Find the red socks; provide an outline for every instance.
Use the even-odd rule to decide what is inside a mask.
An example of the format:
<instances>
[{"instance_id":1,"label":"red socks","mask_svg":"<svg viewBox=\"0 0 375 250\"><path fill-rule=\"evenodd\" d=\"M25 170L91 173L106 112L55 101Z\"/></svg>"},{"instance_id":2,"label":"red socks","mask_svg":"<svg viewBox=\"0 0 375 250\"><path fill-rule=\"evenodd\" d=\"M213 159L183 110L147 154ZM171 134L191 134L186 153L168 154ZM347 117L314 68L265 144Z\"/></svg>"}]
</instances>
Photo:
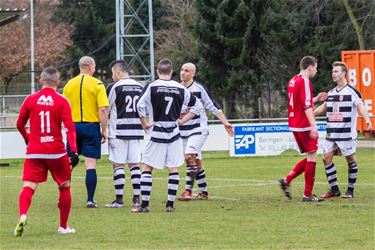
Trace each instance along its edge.
<instances>
[{"instance_id":1,"label":"red socks","mask_svg":"<svg viewBox=\"0 0 375 250\"><path fill-rule=\"evenodd\" d=\"M64 229L67 228L67 223L69 216L71 207L71 203L72 199L71 200L70 186L67 188L59 188L60 193L58 206L60 211L60 226L64 228Z\"/></svg>"},{"instance_id":2,"label":"red socks","mask_svg":"<svg viewBox=\"0 0 375 250\"><path fill-rule=\"evenodd\" d=\"M315 174L316 162L311 162L306 160L308 159L306 158L297 163L291 172L287 175L285 179L288 184L295 178L304 172L305 182L305 186L304 195L307 196L311 196L314 185L315 178Z\"/></svg>"},{"instance_id":3,"label":"red socks","mask_svg":"<svg viewBox=\"0 0 375 250\"><path fill-rule=\"evenodd\" d=\"M307 163L307 158L305 158L297 163L291 172L287 175L286 180L286 181L288 184L295 178L305 171L306 161Z\"/></svg>"},{"instance_id":4,"label":"red socks","mask_svg":"<svg viewBox=\"0 0 375 250\"><path fill-rule=\"evenodd\" d=\"M27 213L32 201L32 197L34 193L34 191L31 187L25 186L22 190L19 196L19 216L20 216Z\"/></svg>"},{"instance_id":5,"label":"red socks","mask_svg":"<svg viewBox=\"0 0 375 250\"><path fill-rule=\"evenodd\" d=\"M70 187L66 188L60 188L59 191L60 191L59 202L58 206L60 211L60 226L64 228L68 227L67 226L67 222L69 217L71 205L71 198ZM22 190L19 197L19 216L20 216L27 213L32 201L32 197L34 193L33 189L27 186L22 188Z\"/></svg>"},{"instance_id":6,"label":"red socks","mask_svg":"<svg viewBox=\"0 0 375 250\"><path fill-rule=\"evenodd\" d=\"M307 161L304 174L305 178L305 186L304 195L308 197L312 195L312 191L314 186L315 176L316 162L313 162Z\"/></svg>"}]
</instances>

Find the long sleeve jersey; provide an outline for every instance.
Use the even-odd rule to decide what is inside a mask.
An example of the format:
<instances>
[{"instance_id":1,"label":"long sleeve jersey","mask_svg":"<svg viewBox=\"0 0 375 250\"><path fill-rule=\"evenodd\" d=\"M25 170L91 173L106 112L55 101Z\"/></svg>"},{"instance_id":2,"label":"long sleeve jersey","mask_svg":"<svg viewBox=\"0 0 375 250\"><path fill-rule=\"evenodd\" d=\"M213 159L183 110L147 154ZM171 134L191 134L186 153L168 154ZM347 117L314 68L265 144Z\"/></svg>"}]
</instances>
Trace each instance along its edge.
<instances>
[{"instance_id":1,"label":"long sleeve jersey","mask_svg":"<svg viewBox=\"0 0 375 250\"><path fill-rule=\"evenodd\" d=\"M27 97L21 107L19 116L17 122L17 128L22 135L27 144L26 158L56 159L66 154L66 150L61 131L63 123L66 130L68 143L72 152L77 152L75 127L72 120L71 109L68 100L53 89L48 87L46 87L41 90ZM30 121L30 133L26 129L26 125L29 119Z\"/></svg>"}]
</instances>

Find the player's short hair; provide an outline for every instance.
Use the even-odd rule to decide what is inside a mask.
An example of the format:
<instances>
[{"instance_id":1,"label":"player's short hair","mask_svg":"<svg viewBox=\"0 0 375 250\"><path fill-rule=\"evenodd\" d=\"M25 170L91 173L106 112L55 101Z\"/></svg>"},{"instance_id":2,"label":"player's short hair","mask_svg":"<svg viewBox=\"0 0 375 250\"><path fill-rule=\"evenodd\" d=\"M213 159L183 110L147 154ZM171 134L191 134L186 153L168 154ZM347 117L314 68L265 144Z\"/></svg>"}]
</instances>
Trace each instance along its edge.
<instances>
[{"instance_id":1,"label":"player's short hair","mask_svg":"<svg viewBox=\"0 0 375 250\"><path fill-rule=\"evenodd\" d=\"M128 69L127 63L123 60L114 60L116 61L112 61L110 65L110 68L114 68L114 67L118 69L122 72L129 72Z\"/></svg>"},{"instance_id":2,"label":"player's short hair","mask_svg":"<svg viewBox=\"0 0 375 250\"><path fill-rule=\"evenodd\" d=\"M317 62L318 61L316 57L310 56L307 56L303 57L300 61L300 69L303 70L307 69L310 66L314 66Z\"/></svg>"},{"instance_id":3,"label":"player's short hair","mask_svg":"<svg viewBox=\"0 0 375 250\"><path fill-rule=\"evenodd\" d=\"M171 61L172 60L167 59L163 59L159 61L157 68L160 74L166 75L170 74L173 70L173 65Z\"/></svg>"},{"instance_id":4,"label":"player's short hair","mask_svg":"<svg viewBox=\"0 0 375 250\"><path fill-rule=\"evenodd\" d=\"M56 68L52 67L48 67L44 69L43 70L41 74L41 79L43 82L43 83L48 85L51 86L55 85L58 80L59 82L60 76L60 74Z\"/></svg>"},{"instance_id":5,"label":"player's short hair","mask_svg":"<svg viewBox=\"0 0 375 250\"><path fill-rule=\"evenodd\" d=\"M80 58L79 63L79 67L82 68L87 68L88 66L95 65L95 61L92 57L88 56L84 56Z\"/></svg>"},{"instance_id":6,"label":"player's short hair","mask_svg":"<svg viewBox=\"0 0 375 250\"><path fill-rule=\"evenodd\" d=\"M347 65L343 62L339 61L335 61L334 63L333 61L332 67L339 66L341 67L341 70L345 72L345 76L346 75L348 70L347 69Z\"/></svg>"}]
</instances>

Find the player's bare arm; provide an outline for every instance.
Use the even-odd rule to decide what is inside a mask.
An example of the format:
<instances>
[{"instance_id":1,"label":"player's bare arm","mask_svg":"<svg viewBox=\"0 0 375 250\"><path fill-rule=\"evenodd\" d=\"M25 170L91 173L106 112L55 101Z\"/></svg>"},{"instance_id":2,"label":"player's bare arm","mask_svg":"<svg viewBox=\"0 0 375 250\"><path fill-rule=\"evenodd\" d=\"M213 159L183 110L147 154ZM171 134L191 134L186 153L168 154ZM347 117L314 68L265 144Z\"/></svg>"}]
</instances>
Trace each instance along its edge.
<instances>
[{"instance_id":1,"label":"player's bare arm","mask_svg":"<svg viewBox=\"0 0 375 250\"><path fill-rule=\"evenodd\" d=\"M317 107L314 111L314 115L317 116L318 116L325 112L327 108L327 105L325 101L324 103Z\"/></svg>"},{"instance_id":2,"label":"player's bare arm","mask_svg":"<svg viewBox=\"0 0 375 250\"><path fill-rule=\"evenodd\" d=\"M144 128L145 133L147 133L149 128L153 127L154 125L154 123L153 122L149 123L146 119L145 117L141 117L140 120L143 130Z\"/></svg>"},{"instance_id":3,"label":"player's bare arm","mask_svg":"<svg viewBox=\"0 0 375 250\"><path fill-rule=\"evenodd\" d=\"M99 107L99 114L101 129L101 134L102 138L101 142L102 144L105 143L108 136L107 133L108 115L108 107Z\"/></svg>"},{"instance_id":4,"label":"player's bare arm","mask_svg":"<svg viewBox=\"0 0 375 250\"><path fill-rule=\"evenodd\" d=\"M319 102L323 102L326 101L327 97L328 99L328 94L325 92L320 92L317 96L313 98L313 103Z\"/></svg>"},{"instance_id":5,"label":"player's bare arm","mask_svg":"<svg viewBox=\"0 0 375 250\"><path fill-rule=\"evenodd\" d=\"M181 118L182 119L178 119L178 125L182 125L184 124L195 116L196 114L192 112L187 112L189 113L182 115L184 116L180 116Z\"/></svg>"},{"instance_id":6,"label":"player's bare arm","mask_svg":"<svg viewBox=\"0 0 375 250\"><path fill-rule=\"evenodd\" d=\"M367 111L364 105L362 104L364 103L359 103L358 105L358 109L363 117L364 117L367 127L367 130L372 130L372 124Z\"/></svg>"},{"instance_id":7,"label":"player's bare arm","mask_svg":"<svg viewBox=\"0 0 375 250\"><path fill-rule=\"evenodd\" d=\"M231 125L222 111L221 111L217 113L216 116L222 123L229 136L233 137L234 134L233 129L232 123Z\"/></svg>"}]
</instances>

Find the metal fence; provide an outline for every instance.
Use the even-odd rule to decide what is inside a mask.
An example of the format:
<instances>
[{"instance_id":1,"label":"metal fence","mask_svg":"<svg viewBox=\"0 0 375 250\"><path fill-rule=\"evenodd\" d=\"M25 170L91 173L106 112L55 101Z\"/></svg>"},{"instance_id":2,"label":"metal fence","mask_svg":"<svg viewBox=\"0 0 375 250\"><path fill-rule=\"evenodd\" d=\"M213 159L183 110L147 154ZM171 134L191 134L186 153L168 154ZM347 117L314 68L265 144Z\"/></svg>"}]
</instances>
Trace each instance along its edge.
<instances>
[{"instance_id":1,"label":"metal fence","mask_svg":"<svg viewBox=\"0 0 375 250\"><path fill-rule=\"evenodd\" d=\"M0 127L1 129L8 128L15 128L16 126L16 122L20 108L24 100L27 96L28 95L1 95L0 98Z\"/></svg>"}]
</instances>

